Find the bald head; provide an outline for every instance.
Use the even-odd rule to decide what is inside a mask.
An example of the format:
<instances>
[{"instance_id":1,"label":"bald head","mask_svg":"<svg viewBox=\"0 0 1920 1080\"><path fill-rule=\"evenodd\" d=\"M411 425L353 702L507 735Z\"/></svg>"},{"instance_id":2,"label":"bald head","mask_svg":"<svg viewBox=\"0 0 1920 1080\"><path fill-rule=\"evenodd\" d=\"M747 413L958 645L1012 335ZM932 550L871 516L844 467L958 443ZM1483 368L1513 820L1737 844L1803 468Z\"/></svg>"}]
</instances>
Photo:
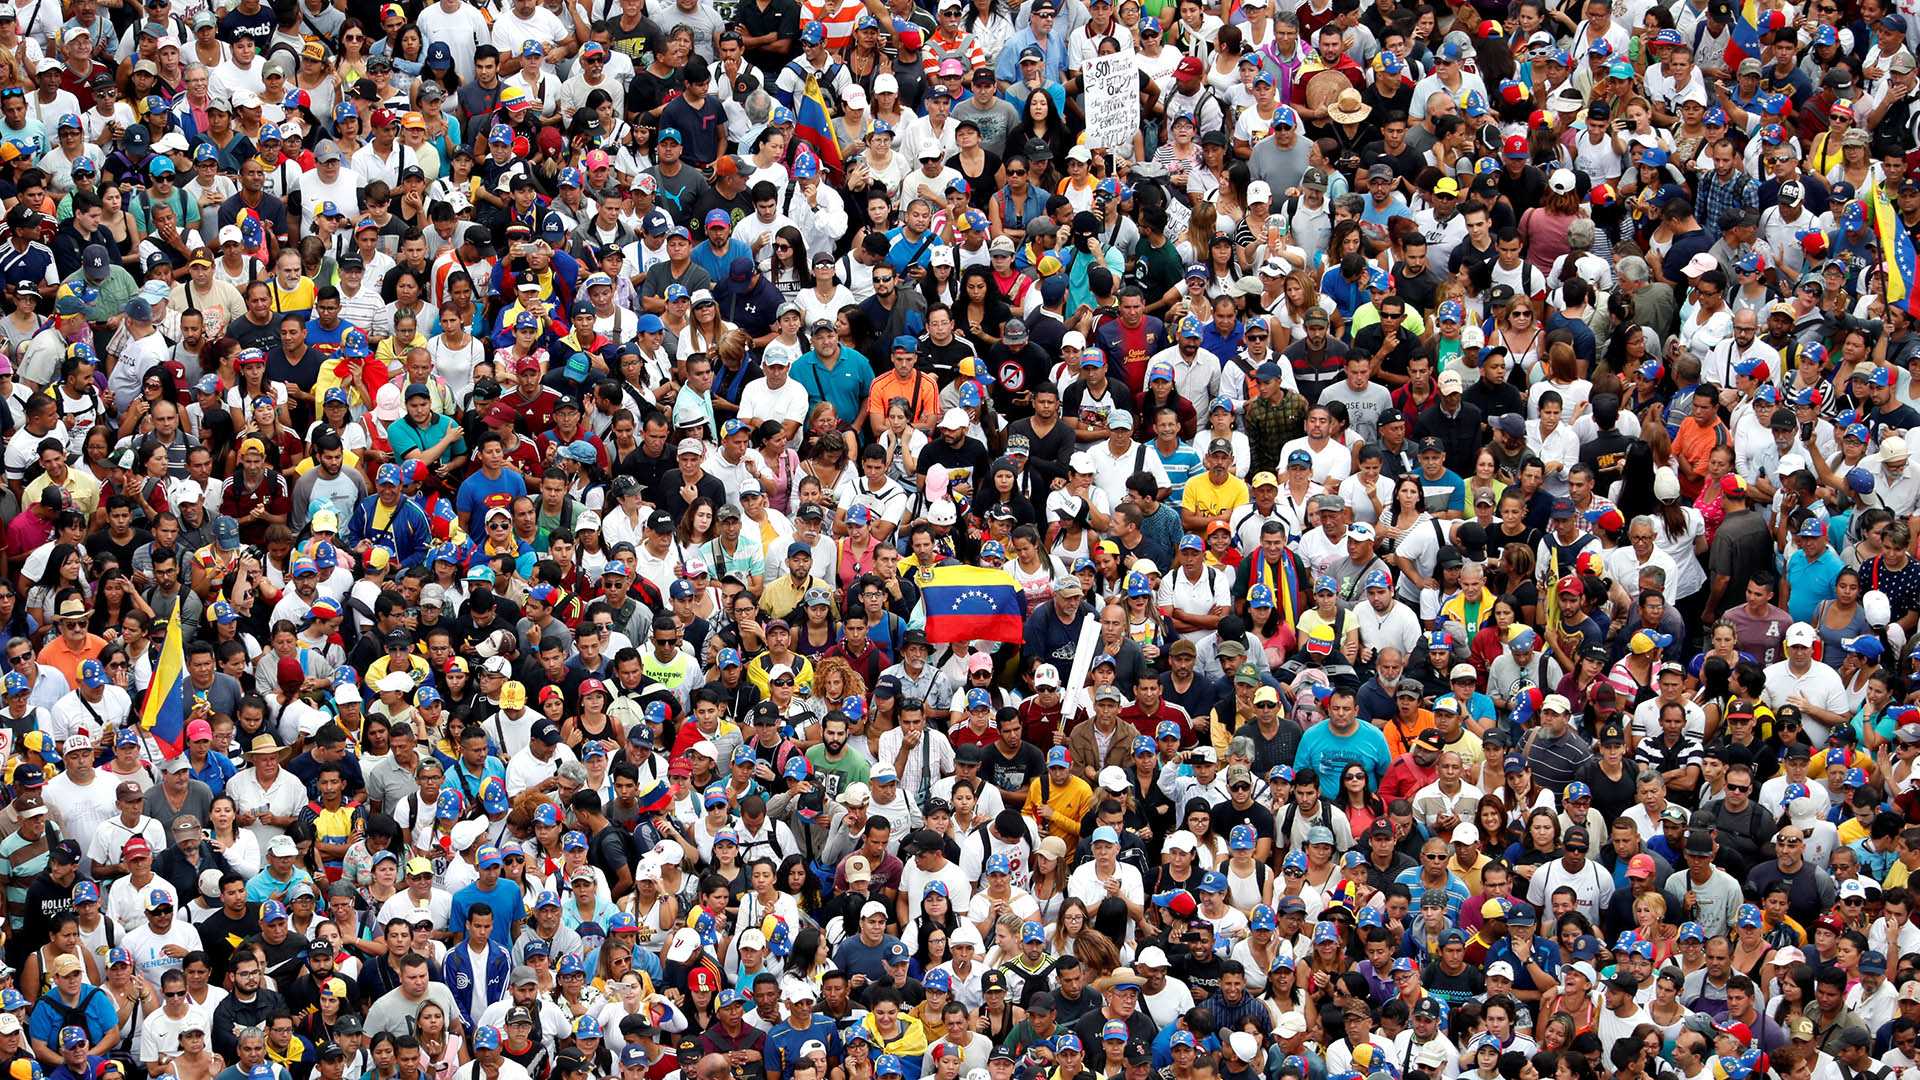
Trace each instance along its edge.
<instances>
[{"instance_id":1,"label":"bald head","mask_svg":"<svg viewBox=\"0 0 1920 1080\"><path fill-rule=\"evenodd\" d=\"M723 1080L731 1075L731 1066L727 1057L720 1054L709 1054L702 1057L696 1065L695 1074L697 1080Z\"/></svg>"}]
</instances>

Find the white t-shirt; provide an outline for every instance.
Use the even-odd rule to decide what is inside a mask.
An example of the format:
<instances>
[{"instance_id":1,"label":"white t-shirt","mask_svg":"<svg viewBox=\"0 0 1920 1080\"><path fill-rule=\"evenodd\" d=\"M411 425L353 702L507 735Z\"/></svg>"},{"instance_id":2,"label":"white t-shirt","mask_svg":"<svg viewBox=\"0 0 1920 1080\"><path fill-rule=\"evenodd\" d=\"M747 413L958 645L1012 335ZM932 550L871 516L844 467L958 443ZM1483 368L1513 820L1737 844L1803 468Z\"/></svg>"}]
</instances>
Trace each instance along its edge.
<instances>
[{"instance_id":1,"label":"white t-shirt","mask_svg":"<svg viewBox=\"0 0 1920 1080\"><path fill-rule=\"evenodd\" d=\"M767 379L761 378L749 383L742 392L737 415L744 418L803 421L807 414L808 398L806 389L796 380L788 378L782 386L776 389L770 386Z\"/></svg>"}]
</instances>

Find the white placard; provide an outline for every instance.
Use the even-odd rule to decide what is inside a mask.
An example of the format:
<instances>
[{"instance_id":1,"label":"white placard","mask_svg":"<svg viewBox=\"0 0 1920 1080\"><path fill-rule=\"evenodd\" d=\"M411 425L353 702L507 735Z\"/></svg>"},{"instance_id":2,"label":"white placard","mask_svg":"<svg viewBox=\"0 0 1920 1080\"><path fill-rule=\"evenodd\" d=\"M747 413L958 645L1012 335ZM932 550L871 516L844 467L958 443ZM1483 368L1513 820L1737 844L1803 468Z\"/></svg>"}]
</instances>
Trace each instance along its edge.
<instances>
[{"instance_id":1,"label":"white placard","mask_svg":"<svg viewBox=\"0 0 1920 1080\"><path fill-rule=\"evenodd\" d=\"M1110 149L1129 150L1140 127L1139 78L1136 65L1138 60L1129 54L1121 53L1093 58L1088 61L1082 73L1085 96L1086 126L1086 145L1093 150Z\"/></svg>"}]
</instances>

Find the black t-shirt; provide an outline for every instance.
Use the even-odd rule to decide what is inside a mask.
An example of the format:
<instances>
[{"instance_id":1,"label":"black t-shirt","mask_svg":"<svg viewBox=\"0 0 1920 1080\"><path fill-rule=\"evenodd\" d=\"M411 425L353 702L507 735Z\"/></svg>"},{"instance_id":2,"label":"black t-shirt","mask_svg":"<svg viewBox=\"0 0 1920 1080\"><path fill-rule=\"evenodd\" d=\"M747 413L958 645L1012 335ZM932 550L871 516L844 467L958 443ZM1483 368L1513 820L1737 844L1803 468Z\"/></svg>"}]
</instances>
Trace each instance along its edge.
<instances>
[{"instance_id":1,"label":"black t-shirt","mask_svg":"<svg viewBox=\"0 0 1920 1080\"><path fill-rule=\"evenodd\" d=\"M1497 182L1498 191L1515 207L1533 207L1538 205L1541 198L1546 192L1546 176L1540 169L1530 164L1523 167L1517 175L1502 169Z\"/></svg>"},{"instance_id":2,"label":"black t-shirt","mask_svg":"<svg viewBox=\"0 0 1920 1080\"><path fill-rule=\"evenodd\" d=\"M1006 756L997 741L984 747L985 764L981 774L986 781L999 788L1011 790L1024 789L1028 783L1042 774L1045 769L1045 759L1038 747L1031 743L1023 740L1018 750L1012 757Z\"/></svg>"},{"instance_id":3,"label":"black t-shirt","mask_svg":"<svg viewBox=\"0 0 1920 1080\"><path fill-rule=\"evenodd\" d=\"M950 445L944 438L935 438L922 449L916 461L917 472L923 475L935 464L945 465L951 472L965 471L954 477L954 483L971 482L978 489L986 477L974 475L987 467L990 460L987 450L979 441L966 437L958 447Z\"/></svg>"},{"instance_id":4,"label":"black t-shirt","mask_svg":"<svg viewBox=\"0 0 1920 1080\"><path fill-rule=\"evenodd\" d=\"M17 969L23 965L25 958L49 941L55 918L72 910L72 885L62 886L55 883L46 873L42 873L29 884L26 894L23 927L9 936L6 953L9 964ZM109 930L110 940L114 935L116 927Z\"/></svg>"},{"instance_id":5,"label":"black t-shirt","mask_svg":"<svg viewBox=\"0 0 1920 1080\"><path fill-rule=\"evenodd\" d=\"M955 335L945 345L937 344L929 338L921 340L916 364L918 371L933 375L937 384L944 387L954 382L958 374L958 366L963 359L976 358L977 354L973 347L965 338Z\"/></svg>"},{"instance_id":6,"label":"black t-shirt","mask_svg":"<svg viewBox=\"0 0 1920 1080\"><path fill-rule=\"evenodd\" d=\"M619 827L610 823L598 831L591 840L589 850L589 863L600 869L612 880L617 876L617 871L624 868L630 871L637 860L630 835Z\"/></svg>"},{"instance_id":7,"label":"black t-shirt","mask_svg":"<svg viewBox=\"0 0 1920 1080\"><path fill-rule=\"evenodd\" d=\"M1601 761L1596 757L1581 768L1576 775L1579 780L1587 784L1593 793L1593 804L1607 820L1615 819L1636 804L1637 770L1631 759L1622 759L1622 774L1618 780L1608 778L1601 766Z\"/></svg>"},{"instance_id":8,"label":"black t-shirt","mask_svg":"<svg viewBox=\"0 0 1920 1080\"><path fill-rule=\"evenodd\" d=\"M1475 383L1464 396L1466 401L1478 407L1484 417L1495 417L1509 413L1525 414L1527 410L1526 396L1509 382L1490 383L1483 380Z\"/></svg>"},{"instance_id":9,"label":"black t-shirt","mask_svg":"<svg viewBox=\"0 0 1920 1080\"><path fill-rule=\"evenodd\" d=\"M691 501L683 498L679 489L683 486L676 463L675 468L661 475L651 490L650 498L656 506L667 511L677 519L685 512ZM727 499L724 487L717 477L704 473L694 486L698 497L703 497L713 501L715 505L724 505Z\"/></svg>"},{"instance_id":10,"label":"black t-shirt","mask_svg":"<svg viewBox=\"0 0 1920 1080\"><path fill-rule=\"evenodd\" d=\"M1276 826L1272 812L1255 802L1243 810L1235 808L1230 801L1224 801L1212 807L1212 818L1215 832L1225 835L1240 824L1250 824L1258 837L1274 839Z\"/></svg>"},{"instance_id":11,"label":"black t-shirt","mask_svg":"<svg viewBox=\"0 0 1920 1080\"><path fill-rule=\"evenodd\" d=\"M227 334L235 339L242 349L253 349L272 350L277 343L277 319L271 318L266 325L256 325L243 316L230 321L227 325Z\"/></svg>"},{"instance_id":12,"label":"black t-shirt","mask_svg":"<svg viewBox=\"0 0 1920 1080\"><path fill-rule=\"evenodd\" d=\"M195 924L216 979L225 976L232 955L236 948L246 940L259 934L260 930L257 914L258 905L249 904L239 918L229 917L222 908Z\"/></svg>"},{"instance_id":13,"label":"black t-shirt","mask_svg":"<svg viewBox=\"0 0 1920 1080\"><path fill-rule=\"evenodd\" d=\"M790 42L799 40L801 9L791 0L770 0L764 6L756 0L748 0L735 8L735 21L744 31L743 36L754 37L772 33L779 34L779 40ZM746 50L745 60L765 74L768 84L792 56L764 48Z\"/></svg>"},{"instance_id":14,"label":"black t-shirt","mask_svg":"<svg viewBox=\"0 0 1920 1080\"><path fill-rule=\"evenodd\" d=\"M1062 421L1057 421L1051 430L1044 436L1036 434L1032 419L1023 419L1013 423L1008 430L1009 435L1016 434L1024 435L1029 440L1029 468L1042 461L1063 467L1077 446L1077 441L1071 429ZM1064 416L1064 400L1062 407Z\"/></svg>"},{"instance_id":15,"label":"black t-shirt","mask_svg":"<svg viewBox=\"0 0 1920 1080\"><path fill-rule=\"evenodd\" d=\"M305 958L310 946L309 940L303 935L289 930L284 939L277 945L266 942L264 937L257 938L266 956L266 975L275 980L276 984L290 984L304 968Z\"/></svg>"},{"instance_id":16,"label":"black t-shirt","mask_svg":"<svg viewBox=\"0 0 1920 1080\"><path fill-rule=\"evenodd\" d=\"M1443 971L1438 961L1427 964L1421 975L1422 986L1430 994L1439 998L1451 1007L1456 1007L1484 993L1484 978L1480 969L1472 965L1466 965L1458 974L1449 974Z\"/></svg>"},{"instance_id":17,"label":"black t-shirt","mask_svg":"<svg viewBox=\"0 0 1920 1080\"><path fill-rule=\"evenodd\" d=\"M621 13L608 21L612 49L621 52L634 60L636 69L643 69L642 58L651 50L651 41L659 35L660 31L656 23L644 15L631 29L625 28L625 16Z\"/></svg>"},{"instance_id":18,"label":"black t-shirt","mask_svg":"<svg viewBox=\"0 0 1920 1080\"><path fill-rule=\"evenodd\" d=\"M1201 989L1210 997L1218 990L1222 960L1218 954L1210 952L1204 960L1196 959L1193 955L1191 948L1183 945L1177 955L1171 955L1171 974L1192 989Z\"/></svg>"},{"instance_id":19,"label":"black t-shirt","mask_svg":"<svg viewBox=\"0 0 1920 1080\"><path fill-rule=\"evenodd\" d=\"M121 544L114 541L108 530L102 529L85 539L88 554L97 561L104 554L111 554L124 572L131 574L133 567L133 555L136 550L152 540L150 534L142 530L134 529L128 542Z\"/></svg>"},{"instance_id":20,"label":"black t-shirt","mask_svg":"<svg viewBox=\"0 0 1920 1080\"><path fill-rule=\"evenodd\" d=\"M655 75L646 67L638 67L628 85L625 101L626 112L630 115L637 112L650 112L661 107L684 91L685 85L682 75L676 70L664 77Z\"/></svg>"}]
</instances>

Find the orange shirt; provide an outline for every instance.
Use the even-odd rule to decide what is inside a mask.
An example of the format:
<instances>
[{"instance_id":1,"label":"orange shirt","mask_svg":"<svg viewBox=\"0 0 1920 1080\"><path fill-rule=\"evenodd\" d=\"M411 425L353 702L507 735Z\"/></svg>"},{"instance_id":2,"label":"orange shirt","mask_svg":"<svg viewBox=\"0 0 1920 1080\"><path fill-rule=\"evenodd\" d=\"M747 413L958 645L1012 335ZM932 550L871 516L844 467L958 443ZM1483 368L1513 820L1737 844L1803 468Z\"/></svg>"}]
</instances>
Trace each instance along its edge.
<instances>
[{"instance_id":1,"label":"orange shirt","mask_svg":"<svg viewBox=\"0 0 1920 1080\"><path fill-rule=\"evenodd\" d=\"M1710 424L1702 424L1691 415L1681 422L1672 442L1673 451L1686 459L1695 472L1704 475L1708 470L1710 453L1715 446L1730 442L1728 431L1717 419ZM1700 480L1683 475L1680 480L1683 494L1689 501L1698 495L1703 485Z\"/></svg>"},{"instance_id":2,"label":"orange shirt","mask_svg":"<svg viewBox=\"0 0 1920 1080\"><path fill-rule=\"evenodd\" d=\"M78 689L80 685L78 670L83 661L98 658L108 643L101 637L89 632L82 647L76 651L67 645L63 636L56 633L42 649L38 658L41 663L58 669L65 677L71 689Z\"/></svg>"},{"instance_id":3,"label":"orange shirt","mask_svg":"<svg viewBox=\"0 0 1920 1080\"><path fill-rule=\"evenodd\" d=\"M1381 726L1393 758L1397 759L1410 751L1412 742L1419 734L1433 726L1433 716L1431 711L1425 708L1418 709L1416 720L1409 726L1404 728L1397 712L1385 720Z\"/></svg>"},{"instance_id":4,"label":"orange shirt","mask_svg":"<svg viewBox=\"0 0 1920 1080\"><path fill-rule=\"evenodd\" d=\"M885 421L888 401L898 398L909 402L910 422L916 425L927 423L940 414L939 387L933 376L917 371L906 379L898 377L890 367L871 384L867 407L869 416Z\"/></svg>"}]
</instances>

